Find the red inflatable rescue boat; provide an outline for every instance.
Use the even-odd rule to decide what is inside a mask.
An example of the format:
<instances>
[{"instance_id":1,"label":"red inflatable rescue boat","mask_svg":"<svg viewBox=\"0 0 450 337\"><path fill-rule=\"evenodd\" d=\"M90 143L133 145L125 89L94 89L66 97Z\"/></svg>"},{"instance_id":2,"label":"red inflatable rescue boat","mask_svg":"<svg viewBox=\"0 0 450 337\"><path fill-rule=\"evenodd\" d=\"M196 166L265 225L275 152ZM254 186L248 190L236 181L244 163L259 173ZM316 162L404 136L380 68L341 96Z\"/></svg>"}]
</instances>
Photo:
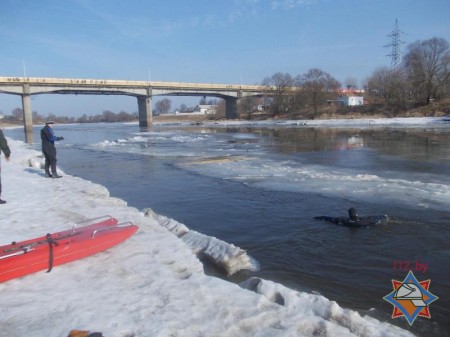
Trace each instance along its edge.
<instances>
[{"instance_id":1,"label":"red inflatable rescue boat","mask_svg":"<svg viewBox=\"0 0 450 337\"><path fill-rule=\"evenodd\" d=\"M138 230L139 227L129 222L119 224L117 219L107 216L88 220L74 225L72 229L20 242L14 242L8 245L0 246L0 282L6 281L40 271L46 269L48 273L53 267L92 255L110 248L122 242L131 236Z\"/></svg>"}]
</instances>

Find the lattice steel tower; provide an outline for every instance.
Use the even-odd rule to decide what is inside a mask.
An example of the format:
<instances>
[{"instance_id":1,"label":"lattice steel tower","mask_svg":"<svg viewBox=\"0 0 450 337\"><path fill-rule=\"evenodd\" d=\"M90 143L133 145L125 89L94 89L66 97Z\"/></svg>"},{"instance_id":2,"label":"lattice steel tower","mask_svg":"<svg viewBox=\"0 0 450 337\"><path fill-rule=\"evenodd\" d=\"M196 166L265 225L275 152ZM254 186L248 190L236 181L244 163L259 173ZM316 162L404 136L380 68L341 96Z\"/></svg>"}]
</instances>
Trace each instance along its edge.
<instances>
[{"instance_id":1,"label":"lattice steel tower","mask_svg":"<svg viewBox=\"0 0 450 337\"><path fill-rule=\"evenodd\" d=\"M395 70L399 67L401 59L401 51L400 49L402 44L406 43L400 39L402 34L404 34L403 32L399 30L398 24L398 20L396 18L394 27L393 31L386 37L390 38L390 43L383 47L387 47L391 48L391 53L387 55L385 55L391 57L391 68Z\"/></svg>"}]
</instances>

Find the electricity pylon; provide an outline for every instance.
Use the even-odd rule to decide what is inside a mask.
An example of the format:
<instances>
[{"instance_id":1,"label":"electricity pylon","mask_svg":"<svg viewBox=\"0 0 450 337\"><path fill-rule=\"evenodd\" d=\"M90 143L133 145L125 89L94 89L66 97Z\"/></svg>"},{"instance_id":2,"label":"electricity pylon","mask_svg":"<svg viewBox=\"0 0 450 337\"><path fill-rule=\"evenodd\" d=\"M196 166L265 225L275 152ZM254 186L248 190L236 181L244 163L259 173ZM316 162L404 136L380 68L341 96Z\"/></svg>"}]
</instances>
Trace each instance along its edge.
<instances>
[{"instance_id":1,"label":"electricity pylon","mask_svg":"<svg viewBox=\"0 0 450 337\"><path fill-rule=\"evenodd\" d=\"M400 32L398 25L398 21L396 18L393 31L386 37L390 38L390 43L384 46L385 47L390 47L391 49L391 53L387 55L385 55L391 57L391 68L394 70L398 69L401 59L401 51L400 49L402 44L405 44L405 42L401 40L401 35L405 33L401 31Z\"/></svg>"}]
</instances>

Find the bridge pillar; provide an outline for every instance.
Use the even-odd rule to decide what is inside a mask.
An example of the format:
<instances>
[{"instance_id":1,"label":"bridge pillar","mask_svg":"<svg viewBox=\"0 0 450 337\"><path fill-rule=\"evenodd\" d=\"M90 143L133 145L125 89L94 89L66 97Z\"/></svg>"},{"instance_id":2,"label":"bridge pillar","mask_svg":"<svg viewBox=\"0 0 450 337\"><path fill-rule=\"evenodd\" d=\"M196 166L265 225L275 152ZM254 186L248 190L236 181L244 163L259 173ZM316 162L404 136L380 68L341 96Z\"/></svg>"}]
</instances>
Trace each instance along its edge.
<instances>
[{"instance_id":1,"label":"bridge pillar","mask_svg":"<svg viewBox=\"0 0 450 337\"><path fill-rule=\"evenodd\" d=\"M226 115L226 119L236 119L237 117L237 98L233 97L229 97L225 98Z\"/></svg>"},{"instance_id":2,"label":"bridge pillar","mask_svg":"<svg viewBox=\"0 0 450 337\"><path fill-rule=\"evenodd\" d=\"M146 128L152 125L152 113L151 100L151 96L138 96L137 99L138 100L139 124L140 127Z\"/></svg>"},{"instance_id":3,"label":"bridge pillar","mask_svg":"<svg viewBox=\"0 0 450 337\"><path fill-rule=\"evenodd\" d=\"M23 111L23 118L25 131L26 133L30 133L32 132L33 124L32 117L31 104L31 100L29 84L24 84L23 87L22 101Z\"/></svg>"}]
</instances>

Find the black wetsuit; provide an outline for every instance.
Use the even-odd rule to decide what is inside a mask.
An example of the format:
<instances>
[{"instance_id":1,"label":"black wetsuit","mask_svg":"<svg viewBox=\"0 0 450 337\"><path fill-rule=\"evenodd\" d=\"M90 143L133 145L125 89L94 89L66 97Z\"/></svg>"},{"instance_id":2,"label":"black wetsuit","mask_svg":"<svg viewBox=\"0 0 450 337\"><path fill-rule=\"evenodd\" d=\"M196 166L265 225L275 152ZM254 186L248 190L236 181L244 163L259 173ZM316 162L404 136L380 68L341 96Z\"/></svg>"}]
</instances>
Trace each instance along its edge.
<instances>
[{"instance_id":1,"label":"black wetsuit","mask_svg":"<svg viewBox=\"0 0 450 337\"><path fill-rule=\"evenodd\" d=\"M326 221L338 225L350 227L363 227L377 225L384 223L388 221L387 215L378 215L380 216L375 216L359 217L355 220L350 218L338 217L322 216L314 217L314 219Z\"/></svg>"}]
</instances>

